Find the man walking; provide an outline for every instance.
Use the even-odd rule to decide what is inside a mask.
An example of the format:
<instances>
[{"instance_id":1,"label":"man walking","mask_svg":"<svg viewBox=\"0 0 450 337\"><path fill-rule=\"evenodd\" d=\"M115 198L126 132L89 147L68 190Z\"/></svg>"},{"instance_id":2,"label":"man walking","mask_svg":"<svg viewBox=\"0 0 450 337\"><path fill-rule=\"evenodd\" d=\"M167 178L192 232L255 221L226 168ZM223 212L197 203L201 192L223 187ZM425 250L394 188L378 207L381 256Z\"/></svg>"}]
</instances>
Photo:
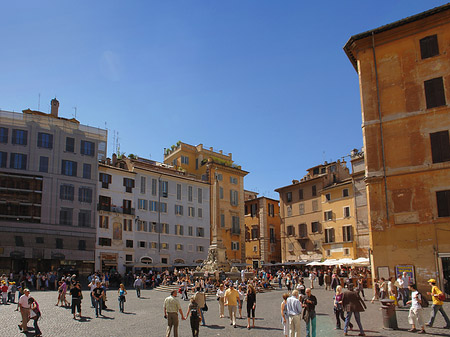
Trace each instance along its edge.
<instances>
[{"instance_id":1,"label":"man walking","mask_svg":"<svg viewBox=\"0 0 450 337\"><path fill-rule=\"evenodd\" d=\"M353 313L360 330L359 336L365 336L365 334L361 323L360 316L360 312L362 312L366 309L366 305L357 292L353 291L353 284L349 284L347 290L343 292L342 303L344 309L347 313L345 321L344 335L347 336L348 327Z\"/></svg>"},{"instance_id":2,"label":"man walking","mask_svg":"<svg viewBox=\"0 0 450 337\"><path fill-rule=\"evenodd\" d=\"M408 301L409 301L409 285L412 284L412 283L409 276L408 276L407 272L403 272L403 276L399 276L397 280L399 284L399 290L401 294L401 296L403 300L403 306L406 306Z\"/></svg>"},{"instance_id":3,"label":"man walking","mask_svg":"<svg viewBox=\"0 0 450 337\"><path fill-rule=\"evenodd\" d=\"M99 317L99 315L102 315L102 309L103 303L102 303L104 291L102 285L101 287L101 283L98 281L95 288L91 292L94 299L94 303L96 315L96 317Z\"/></svg>"},{"instance_id":4,"label":"man walking","mask_svg":"<svg viewBox=\"0 0 450 337\"><path fill-rule=\"evenodd\" d=\"M430 321L425 325L431 327L432 327L438 311L441 313L447 325L443 328L450 329L450 321L448 317L443 308L443 300L445 299L445 295L442 292L436 285L436 281L435 279L431 279L427 281L431 287L431 292L427 292L427 294L432 296L432 301L433 301L431 314Z\"/></svg>"},{"instance_id":5,"label":"man walking","mask_svg":"<svg viewBox=\"0 0 450 337\"><path fill-rule=\"evenodd\" d=\"M289 317L289 323L290 337L300 337L300 320L301 308L302 306L299 300L299 294L298 290L294 290L291 297L288 298L286 303L287 313Z\"/></svg>"},{"instance_id":6,"label":"man walking","mask_svg":"<svg viewBox=\"0 0 450 337\"><path fill-rule=\"evenodd\" d=\"M186 319L183 314L180 303L176 298L177 294L177 290L173 290L170 295L165 299L163 307L164 311L164 317L168 320L168 325L166 331L166 337L169 337L172 327L174 332L173 335L174 337L178 337L178 326L179 322L178 317L178 311L181 315L183 321Z\"/></svg>"},{"instance_id":7,"label":"man walking","mask_svg":"<svg viewBox=\"0 0 450 337\"><path fill-rule=\"evenodd\" d=\"M24 291L23 295L19 298L18 304L20 308L21 318L22 316L22 321L20 325L18 325L19 329L25 333L27 333L28 329L27 324L29 320L30 310L30 306L29 301L28 303L30 293L29 289L25 288Z\"/></svg>"},{"instance_id":8,"label":"man walking","mask_svg":"<svg viewBox=\"0 0 450 337\"><path fill-rule=\"evenodd\" d=\"M238 302L240 306L240 300L238 291L234 288L234 284L232 283L231 283L229 288L225 291L224 298L225 302L225 306L228 306L229 315L230 319L230 325L233 325L235 329L236 327L236 314Z\"/></svg>"},{"instance_id":9,"label":"man walking","mask_svg":"<svg viewBox=\"0 0 450 337\"><path fill-rule=\"evenodd\" d=\"M316 337L316 316L315 307L317 304L317 300L315 296L311 294L311 289L307 287L306 291L306 295L302 297L302 301L303 311L302 317L306 324L306 337Z\"/></svg>"},{"instance_id":10,"label":"man walking","mask_svg":"<svg viewBox=\"0 0 450 337\"><path fill-rule=\"evenodd\" d=\"M142 284L142 278L141 280L140 276L137 276L134 282L134 286L136 290L137 296L139 298L140 298L140 294L142 286L143 282Z\"/></svg>"}]
</instances>

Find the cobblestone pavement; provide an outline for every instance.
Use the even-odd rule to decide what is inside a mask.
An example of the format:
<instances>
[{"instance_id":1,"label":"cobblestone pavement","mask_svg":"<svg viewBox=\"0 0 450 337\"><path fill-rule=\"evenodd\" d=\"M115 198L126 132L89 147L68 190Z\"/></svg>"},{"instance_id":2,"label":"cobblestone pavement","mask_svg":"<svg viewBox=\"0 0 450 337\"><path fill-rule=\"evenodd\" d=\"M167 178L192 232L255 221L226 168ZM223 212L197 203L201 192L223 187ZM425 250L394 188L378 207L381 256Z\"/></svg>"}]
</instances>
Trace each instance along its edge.
<instances>
[{"instance_id":1,"label":"cobblestone pavement","mask_svg":"<svg viewBox=\"0 0 450 337\"><path fill-rule=\"evenodd\" d=\"M102 317L96 319L94 310L90 306L89 292L83 291L84 297L82 308L83 319L73 320L70 309L55 306L57 292L32 292L32 296L36 298L40 305L42 313L42 319L38 322L44 336L66 337L127 336L139 337L144 336L159 337L165 335L166 321L163 317L162 305L167 293L151 290L143 290L140 299L136 298L136 294L133 290L129 291L125 305L125 313L119 313L116 291L110 290L108 294L107 309ZM232 327L227 318L219 319L217 302L214 297L208 300L209 311L205 314L207 326L200 326L200 336L252 336L259 337L283 335L280 319L280 304L283 291L276 290L266 293L257 295L256 322L256 329L246 330L246 319L238 319L237 328ZM407 331L410 327L407 321L408 310L404 309L397 310L397 319L400 330L392 331L382 329L382 321L379 302L372 304L367 301L368 310L362 314L362 320L367 336L381 337L385 336L400 337L415 335ZM317 288L312 291L318 299L317 314L317 337L323 337L343 336L343 331L334 330L335 323L332 307L332 292ZM20 320L20 313L15 311L16 305L0 305L0 337L24 336L19 330L17 326ZM445 324L442 316L438 313L434 328L427 328L428 336L450 336L450 330L442 329ZM189 320L180 322L179 337L191 336ZM180 301L185 314L188 306L188 301ZM450 303L445 303L444 308L450 315ZM424 318L428 319L431 308L426 308ZM358 332L350 330L349 335L357 336ZM302 336L306 336L303 322ZM27 336L33 336L32 332Z\"/></svg>"}]
</instances>

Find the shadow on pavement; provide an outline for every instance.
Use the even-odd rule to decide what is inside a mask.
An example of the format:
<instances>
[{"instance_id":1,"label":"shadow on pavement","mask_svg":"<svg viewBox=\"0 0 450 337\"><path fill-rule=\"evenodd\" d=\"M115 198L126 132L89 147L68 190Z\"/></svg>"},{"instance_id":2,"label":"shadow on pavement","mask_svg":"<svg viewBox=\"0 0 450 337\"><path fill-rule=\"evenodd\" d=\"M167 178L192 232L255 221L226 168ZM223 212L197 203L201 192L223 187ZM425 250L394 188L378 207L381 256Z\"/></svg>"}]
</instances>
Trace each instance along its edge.
<instances>
[{"instance_id":1,"label":"shadow on pavement","mask_svg":"<svg viewBox=\"0 0 450 337\"><path fill-rule=\"evenodd\" d=\"M204 328L217 329L222 329L226 328L224 326L212 325L207 325L203 326Z\"/></svg>"},{"instance_id":2,"label":"shadow on pavement","mask_svg":"<svg viewBox=\"0 0 450 337\"><path fill-rule=\"evenodd\" d=\"M123 314L128 315L136 315L136 313L132 312L123 312Z\"/></svg>"},{"instance_id":3,"label":"shadow on pavement","mask_svg":"<svg viewBox=\"0 0 450 337\"><path fill-rule=\"evenodd\" d=\"M78 321L81 322L89 322L93 319L91 317L87 316L81 316Z\"/></svg>"}]
</instances>

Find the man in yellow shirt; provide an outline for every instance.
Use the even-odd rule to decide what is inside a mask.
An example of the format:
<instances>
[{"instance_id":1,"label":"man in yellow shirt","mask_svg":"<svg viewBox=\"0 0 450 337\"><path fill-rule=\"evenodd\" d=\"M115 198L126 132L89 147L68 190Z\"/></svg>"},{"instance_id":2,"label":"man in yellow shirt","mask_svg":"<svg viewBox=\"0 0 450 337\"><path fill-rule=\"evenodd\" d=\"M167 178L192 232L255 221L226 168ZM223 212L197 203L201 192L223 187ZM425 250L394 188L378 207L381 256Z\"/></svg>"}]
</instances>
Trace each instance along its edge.
<instances>
[{"instance_id":1,"label":"man in yellow shirt","mask_svg":"<svg viewBox=\"0 0 450 337\"><path fill-rule=\"evenodd\" d=\"M435 279L431 279L427 281L431 287L432 287L431 292L427 292L427 294L432 296L432 301L433 301L431 314L430 321L425 325L431 327L432 327L433 324L437 313L439 311L442 315L443 316L446 323L446 325L444 328L450 329L450 321L448 317L443 308L443 302L440 297L444 297L442 292L436 285L436 281Z\"/></svg>"},{"instance_id":2,"label":"man in yellow shirt","mask_svg":"<svg viewBox=\"0 0 450 337\"><path fill-rule=\"evenodd\" d=\"M228 308L230 319L230 324L234 326L235 329L236 327L236 316L237 304L240 303L239 295L238 291L234 288L234 284L232 283L231 283L229 288L226 290L224 295L225 301L225 306L228 306Z\"/></svg>"}]
</instances>

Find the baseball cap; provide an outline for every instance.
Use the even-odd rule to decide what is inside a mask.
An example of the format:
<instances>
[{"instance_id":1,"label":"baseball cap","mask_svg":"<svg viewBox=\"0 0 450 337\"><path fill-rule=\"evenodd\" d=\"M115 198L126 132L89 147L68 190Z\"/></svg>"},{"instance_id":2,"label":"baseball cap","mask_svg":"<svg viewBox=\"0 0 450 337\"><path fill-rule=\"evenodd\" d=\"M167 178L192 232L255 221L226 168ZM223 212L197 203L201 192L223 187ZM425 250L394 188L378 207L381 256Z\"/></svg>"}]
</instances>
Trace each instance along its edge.
<instances>
[{"instance_id":1,"label":"baseball cap","mask_svg":"<svg viewBox=\"0 0 450 337\"><path fill-rule=\"evenodd\" d=\"M436 280L434 279L430 279L426 282L431 283L436 283Z\"/></svg>"}]
</instances>

